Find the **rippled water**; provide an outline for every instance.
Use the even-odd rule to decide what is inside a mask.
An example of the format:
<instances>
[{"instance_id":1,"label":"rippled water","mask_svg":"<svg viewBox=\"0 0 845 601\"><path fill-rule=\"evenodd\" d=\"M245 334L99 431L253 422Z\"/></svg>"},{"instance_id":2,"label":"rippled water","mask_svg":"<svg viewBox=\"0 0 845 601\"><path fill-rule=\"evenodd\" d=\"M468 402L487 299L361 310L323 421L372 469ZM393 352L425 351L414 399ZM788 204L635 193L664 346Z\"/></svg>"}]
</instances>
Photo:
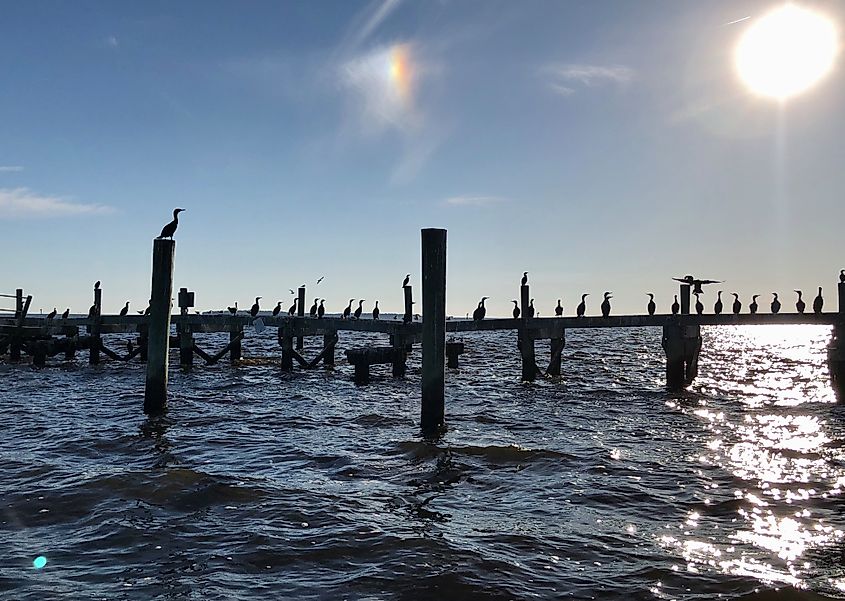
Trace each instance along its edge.
<instances>
[{"instance_id":1,"label":"rippled water","mask_svg":"<svg viewBox=\"0 0 845 601\"><path fill-rule=\"evenodd\" d=\"M143 365L56 363L45 369L0 364L2 427L0 485L0 596L5 599L518 599L541 598L654 599L818 599L817 594L845 599L845 518L841 496L845 481L845 412L829 388L825 356L829 328L803 325L706 328L699 378L686 394L666 393L659 330L569 331L561 381L522 384L513 333L468 334L461 369L447 371L447 433L435 443L419 437L419 352L411 356L407 378L390 378L388 366L374 367L372 384L357 388L340 352L337 369L281 374L274 334L248 334L244 363L236 368L223 363L184 374L172 365L170 410L165 418L148 420L142 415ZM197 343L213 351L226 341L210 334ZM44 569L32 567L37 556L48 558ZM363 343L346 335L340 346Z\"/></svg>"}]
</instances>

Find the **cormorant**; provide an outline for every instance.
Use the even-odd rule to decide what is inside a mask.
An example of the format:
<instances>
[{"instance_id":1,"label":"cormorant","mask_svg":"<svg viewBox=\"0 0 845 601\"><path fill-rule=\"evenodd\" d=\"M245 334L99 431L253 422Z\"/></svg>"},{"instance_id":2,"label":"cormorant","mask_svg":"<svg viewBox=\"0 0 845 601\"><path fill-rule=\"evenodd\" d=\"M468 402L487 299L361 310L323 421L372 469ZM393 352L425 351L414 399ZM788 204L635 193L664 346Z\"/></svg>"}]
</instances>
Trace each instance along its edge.
<instances>
[{"instance_id":1,"label":"cormorant","mask_svg":"<svg viewBox=\"0 0 845 601\"><path fill-rule=\"evenodd\" d=\"M802 298L802 291L798 290L794 290L798 295L798 299L796 303L796 309L799 314L803 314L805 310L806 305Z\"/></svg>"},{"instance_id":2,"label":"cormorant","mask_svg":"<svg viewBox=\"0 0 845 601\"><path fill-rule=\"evenodd\" d=\"M845 269L841 269L840 272L839 279L840 283L845 283Z\"/></svg>"},{"instance_id":3,"label":"cormorant","mask_svg":"<svg viewBox=\"0 0 845 601\"><path fill-rule=\"evenodd\" d=\"M119 315L121 316L125 316L128 314L129 308L129 301L126 301L126 303L124 307L120 310Z\"/></svg>"},{"instance_id":4,"label":"cormorant","mask_svg":"<svg viewBox=\"0 0 845 601\"><path fill-rule=\"evenodd\" d=\"M57 313L57 310L54 306L54 308L51 312L47 314L46 319L51 320L55 317Z\"/></svg>"},{"instance_id":5,"label":"cormorant","mask_svg":"<svg viewBox=\"0 0 845 601\"><path fill-rule=\"evenodd\" d=\"M96 290L100 288L101 282L98 280L97 280L94 285L94 290Z\"/></svg>"},{"instance_id":6,"label":"cormorant","mask_svg":"<svg viewBox=\"0 0 845 601\"><path fill-rule=\"evenodd\" d=\"M520 317L521 311L516 300L512 300L511 302L514 303L514 307L512 313L514 319L518 319Z\"/></svg>"},{"instance_id":7,"label":"cormorant","mask_svg":"<svg viewBox=\"0 0 845 601\"><path fill-rule=\"evenodd\" d=\"M721 281L709 280L699 280L694 278L690 275L687 275L683 278L671 278L677 281L693 286L693 292L696 293L703 294L702 285L717 283L722 283Z\"/></svg>"},{"instance_id":8,"label":"cormorant","mask_svg":"<svg viewBox=\"0 0 845 601\"><path fill-rule=\"evenodd\" d=\"M178 214L186 210L184 209L178 208L173 210L173 220L164 226L158 239L168 238L172 239L175 232L178 226Z\"/></svg>"},{"instance_id":9,"label":"cormorant","mask_svg":"<svg viewBox=\"0 0 845 601\"><path fill-rule=\"evenodd\" d=\"M717 315L721 314L723 309L723 304L721 298L722 291L720 290L717 294L717 300L715 304L714 305L714 313Z\"/></svg>"},{"instance_id":10,"label":"cormorant","mask_svg":"<svg viewBox=\"0 0 845 601\"><path fill-rule=\"evenodd\" d=\"M251 308L250 313L250 314L253 318L257 316L259 312L260 308L259 306L259 302L258 302L261 297L256 297L255 301Z\"/></svg>"},{"instance_id":11,"label":"cormorant","mask_svg":"<svg viewBox=\"0 0 845 601\"><path fill-rule=\"evenodd\" d=\"M347 319L350 317L351 311L351 306L355 299L350 299L348 306L345 308L342 314L342 319Z\"/></svg>"},{"instance_id":12,"label":"cormorant","mask_svg":"<svg viewBox=\"0 0 845 601\"><path fill-rule=\"evenodd\" d=\"M407 286L408 286L410 279L410 275L412 274L407 274L404 279L402 285L403 288Z\"/></svg>"},{"instance_id":13,"label":"cormorant","mask_svg":"<svg viewBox=\"0 0 845 601\"><path fill-rule=\"evenodd\" d=\"M586 293L581 295L581 303L577 306L576 313L577 317L584 317L586 309L585 299L590 293Z\"/></svg>"},{"instance_id":14,"label":"cormorant","mask_svg":"<svg viewBox=\"0 0 845 601\"><path fill-rule=\"evenodd\" d=\"M278 316L281 311L281 301L278 301L277 304L272 311L272 315L275 317Z\"/></svg>"},{"instance_id":15,"label":"cormorant","mask_svg":"<svg viewBox=\"0 0 845 601\"><path fill-rule=\"evenodd\" d=\"M557 305L555 308L555 315L558 317L563 316L564 309L563 308L561 304L561 299L557 299Z\"/></svg>"},{"instance_id":16,"label":"cormorant","mask_svg":"<svg viewBox=\"0 0 845 601\"><path fill-rule=\"evenodd\" d=\"M526 286L528 282L528 272L523 272L523 276L521 279L521 286Z\"/></svg>"},{"instance_id":17,"label":"cormorant","mask_svg":"<svg viewBox=\"0 0 845 601\"><path fill-rule=\"evenodd\" d=\"M678 301L678 296L674 294L674 301L672 305L671 306L671 311L673 315L678 314L680 310L680 305Z\"/></svg>"},{"instance_id":18,"label":"cormorant","mask_svg":"<svg viewBox=\"0 0 845 601\"><path fill-rule=\"evenodd\" d=\"M234 305L234 307L231 307L231 306L227 308L229 312L233 315L234 315L237 313L238 309L238 305L237 300Z\"/></svg>"},{"instance_id":19,"label":"cormorant","mask_svg":"<svg viewBox=\"0 0 845 601\"><path fill-rule=\"evenodd\" d=\"M310 307L309 312L310 317L315 317L317 313L318 309L318 303L319 299L315 298L312 306Z\"/></svg>"},{"instance_id":20,"label":"cormorant","mask_svg":"<svg viewBox=\"0 0 845 601\"><path fill-rule=\"evenodd\" d=\"M365 299L361 299L358 306L353 313L355 320L360 319L362 312L362 305Z\"/></svg>"},{"instance_id":21,"label":"cormorant","mask_svg":"<svg viewBox=\"0 0 845 601\"><path fill-rule=\"evenodd\" d=\"M96 305L92 305L89 309L88 316L89 319L95 318L97 315L97 307Z\"/></svg>"},{"instance_id":22,"label":"cormorant","mask_svg":"<svg viewBox=\"0 0 845 601\"><path fill-rule=\"evenodd\" d=\"M823 304L822 287L818 287L818 294L813 303L813 309L814 313L818 314L822 312Z\"/></svg>"},{"instance_id":23,"label":"cormorant","mask_svg":"<svg viewBox=\"0 0 845 601\"><path fill-rule=\"evenodd\" d=\"M150 315L151 309L151 298L148 302L148 306L144 309L143 315L146 316ZM237 303L236 301L235 306L237 309Z\"/></svg>"},{"instance_id":24,"label":"cormorant","mask_svg":"<svg viewBox=\"0 0 845 601\"><path fill-rule=\"evenodd\" d=\"M739 295L736 293L731 293L735 298L735 299L732 306L732 310L733 314L737 315L741 312L742 304L739 299Z\"/></svg>"},{"instance_id":25,"label":"cormorant","mask_svg":"<svg viewBox=\"0 0 845 601\"><path fill-rule=\"evenodd\" d=\"M704 305L701 303L700 299L700 295L701 294L697 293L695 295L696 299L695 308L697 314L699 315L703 314L704 309Z\"/></svg>"},{"instance_id":26,"label":"cormorant","mask_svg":"<svg viewBox=\"0 0 845 601\"><path fill-rule=\"evenodd\" d=\"M375 303L372 313L373 320L379 320L380 311L378 305L379 300L376 300Z\"/></svg>"},{"instance_id":27,"label":"cormorant","mask_svg":"<svg viewBox=\"0 0 845 601\"><path fill-rule=\"evenodd\" d=\"M647 294L650 298L649 302L647 306L648 314L650 315L654 315L656 310L656 305L654 301L654 294L652 293L647 293Z\"/></svg>"},{"instance_id":28,"label":"cormorant","mask_svg":"<svg viewBox=\"0 0 845 601\"><path fill-rule=\"evenodd\" d=\"M473 315L473 321L479 321L484 319L486 315L486 308L484 304L485 300L489 298L485 296L481 298L480 302L478 303L478 307L474 310Z\"/></svg>"},{"instance_id":29,"label":"cormorant","mask_svg":"<svg viewBox=\"0 0 845 601\"><path fill-rule=\"evenodd\" d=\"M529 318L533 318L535 313L535 309L533 305L534 300L533 297L530 301L528 306L526 310L526 317Z\"/></svg>"},{"instance_id":30,"label":"cormorant","mask_svg":"<svg viewBox=\"0 0 845 601\"><path fill-rule=\"evenodd\" d=\"M70 309L68 308L63 312L62 317L62 319L66 319L68 318Z\"/></svg>"},{"instance_id":31,"label":"cormorant","mask_svg":"<svg viewBox=\"0 0 845 601\"><path fill-rule=\"evenodd\" d=\"M298 297L294 297L293 304L289 307L288 311L288 315L293 317L296 313L297 305L298 301Z\"/></svg>"},{"instance_id":32,"label":"cormorant","mask_svg":"<svg viewBox=\"0 0 845 601\"><path fill-rule=\"evenodd\" d=\"M604 292L604 299L601 305L601 310L603 318L609 317L611 309L611 305L609 299L613 297L610 292Z\"/></svg>"},{"instance_id":33,"label":"cormorant","mask_svg":"<svg viewBox=\"0 0 845 601\"><path fill-rule=\"evenodd\" d=\"M774 292L772 293L774 297L774 298L771 304L771 313L776 314L780 311L781 307L781 303L778 299L778 294Z\"/></svg>"},{"instance_id":34,"label":"cormorant","mask_svg":"<svg viewBox=\"0 0 845 601\"><path fill-rule=\"evenodd\" d=\"M756 298L760 295L753 295L752 298L752 302L749 306L749 310L751 314L756 314L757 312L758 306L756 300Z\"/></svg>"},{"instance_id":35,"label":"cormorant","mask_svg":"<svg viewBox=\"0 0 845 601\"><path fill-rule=\"evenodd\" d=\"M317 312L318 319L322 319L325 313L324 303L325 299L321 299L320 302Z\"/></svg>"}]
</instances>

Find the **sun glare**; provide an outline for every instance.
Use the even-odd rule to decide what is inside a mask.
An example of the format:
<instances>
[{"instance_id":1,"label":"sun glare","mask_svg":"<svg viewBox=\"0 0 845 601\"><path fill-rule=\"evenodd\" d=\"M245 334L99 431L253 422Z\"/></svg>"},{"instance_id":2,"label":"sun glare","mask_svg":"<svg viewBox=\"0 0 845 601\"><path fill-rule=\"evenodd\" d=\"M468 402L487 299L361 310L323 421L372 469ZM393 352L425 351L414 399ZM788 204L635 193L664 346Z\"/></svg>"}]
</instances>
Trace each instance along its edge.
<instances>
[{"instance_id":1,"label":"sun glare","mask_svg":"<svg viewBox=\"0 0 845 601\"><path fill-rule=\"evenodd\" d=\"M759 18L742 35L735 52L735 64L740 78L751 91L758 95L784 100L803 92L823 78L833 67L838 51L838 33L832 21L819 13L791 4L787 4Z\"/></svg>"}]
</instances>

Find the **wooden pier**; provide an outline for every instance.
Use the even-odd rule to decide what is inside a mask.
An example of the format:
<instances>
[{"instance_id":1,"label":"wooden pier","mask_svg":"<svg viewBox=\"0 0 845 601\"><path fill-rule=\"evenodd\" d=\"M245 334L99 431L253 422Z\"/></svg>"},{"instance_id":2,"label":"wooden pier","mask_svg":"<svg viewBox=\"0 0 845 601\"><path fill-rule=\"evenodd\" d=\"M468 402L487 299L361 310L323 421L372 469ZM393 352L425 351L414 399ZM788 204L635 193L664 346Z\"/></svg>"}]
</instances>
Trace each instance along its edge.
<instances>
[{"instance_id":1,"label":"wooden pier","mask_svg":"<svg viewBox=\"0 0 845 601\"><path fill-rule=\"evenodd\" d=\"M149 315L101 315L102 289L95 287L93 308L87 317L35 317L28 315L32 299L19 288L14 295L2 295L15 299L14 315L0 316L0 356L7 355L9 363L19 363L25 352L35 366L46 366L48 358L59 355L72 360L76 352L87 351L90 365L99 363L102 355L113 361L139 360L147 363L144 409L149 414L166 409L169 347L177 348L182 367L190 370L196 357L212 365L227 355L233 364L240 362L245 329L275 329L281 352L279 366L284 371L335 365L335 352L342 333L350 338L360 331L386 335L386 345L350 348L345 353L348 362L355 367L355 381L368 382L371 365L390 364L393 377L405 376L407 355L419 344L422 351L421 397L421 428L426 432L439 432L445 425L445 365L455 369L474 332L515 331L523 380L531 382L539 376L556 378L562 374L562 355L568 329L662 327L661 341L666 357L666 385L671 390L679 390L691 384L697 375L698 357L702 349L701 326L773 325L801 324L834 326L828 353L831 381L839 395L845 388L845 283L838 283L838 311L825 313L731 314L690 314L690 284L680 283L680 314L626 315L603 317L528 317L529 286L520 288L521 318L470 320L446 319L446 230L422 230L422 321L413 321L413 287L403 286L404 313L402 319L344 319L337 317L312 318L304 313L306 288L299 287L297 315L195 314L187 312L195 303L195 294L183 287L177 294L179 313L172 313L171 302L175 241L155 239ZM208 333L229 333L229 341L221 349L202 349L200 335ZM304 337L323 337L320 353L310 358L303 356ZM106 344L112 334L135 334L123 353ZM535 342L549 340L549 364L543 369L537 363ZM461 340L446 341L446 335L463 335Z\"/></svg>"}]
</instances>

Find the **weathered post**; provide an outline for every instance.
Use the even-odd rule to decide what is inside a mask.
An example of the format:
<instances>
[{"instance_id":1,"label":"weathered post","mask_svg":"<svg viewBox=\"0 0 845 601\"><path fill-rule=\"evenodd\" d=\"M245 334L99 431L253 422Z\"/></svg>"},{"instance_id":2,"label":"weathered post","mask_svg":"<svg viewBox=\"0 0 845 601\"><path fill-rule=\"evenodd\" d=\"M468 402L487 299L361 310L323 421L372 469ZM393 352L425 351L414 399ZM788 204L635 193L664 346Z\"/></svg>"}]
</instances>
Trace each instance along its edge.
<instances>
[{"instance_id":1,"label":"weathered post","mask_svg":"<svg viewBox=\"0 0 845 601\"><path fill-rule=\"evenodd\" d=\"M845 396L845 283L840 282L838 285L838 321L834 325L832 331L832 336L828 348L828 364L831 383L838 400L842 401Z\"/></svg>"},{"instance_id":2,"label":"weathered post","mask_svg":"<svg viewBox=\"0 0 845 601\"><path fill-rule=\"evenodd\" d=\"M565 346L565 330L562 328L557 336L550 339L550 360L547 372L548 376L560 376L561 372L561 362L562 352Z\"/></svg>"},{"instance_id":3,"label":"weathered post","mask_svg":"<svg viewBox=\"0 0 845 601\"><path fill-rule=\"evenodd\" d=\"M421 429L427 433L435 433L445 427L445 317L446 295L446 252L447 230L430 228L421 230L422 252L423 317L422 328L422 380ZM408 310L408 294L406 290L406 313Z\"/></svg>"},{"instance_id":4,"label":"weathered post","mask_svg":"<svg viewBox=\"0 0 845 601\"><path fill-rule=\"evenodd\" d=\"M237 364L241 359L242 355L242 342L241 344L243 329L243 325L238 322L230 328L229 333L230 343L230 363L233 365Z\"/></svg>"},{"instance_id":5,"label":"weathered post","mask_svg":"<svg viewBox=\"0 0 845 601\"><path fill-rule=\"evenodd\" d=\"M684 326L674 323L664 325L662 344L667 359L666 366L666 384L668 389L672 391L680 391L690 384L697 375L698 360L702 342L700 334L700 325Z\"/></svg>"},{"instance_id":6,"label":"weathered post","mask_svg":"<svg viewBox=\"0 0 845 601\"><path fill-rule=\"evenodd\" d=\"M100 360L100 347L101 343L100 330L100 325L102 298L102 291L98 286L94 290L94 310L92 315L90 315L92 322L88 327L88 332L90 336L89 357L89 364L94 365L99 364Z\"/></svg>"},{"instance_id":7,"label":"weathered post","mask_svg":"<svg viewBox=\"0 0 845 601\"><path fill-rule=\"evenodd\" d=\"M298 288L298 303L297 316L301 318L305 316L306 292L306 288L302 286ZM303 336L298 336L296 340L296 350L302 350L304 345L304 340Z\"/></svg>"},{"instance_id":8,"label":"weathered post","mask_svg":"<svg viewBox=\"0 0 845 601\"><path fill-rule=\"evenodd\" d=\"M407 356L405 337L400 334L392 337L393 354L392 369L392 376L397 377L404 376L406 372L406 354Z\"/></svg>"},{"instance_id":9,"label":"weathered post","mask_svg":"<svg viewBox=\"0 0 845 601\"><path fill-rule=\"evenodd\" d=\"M690 291L690 284L680 284L680 314L690 314L690 304L691 300Z\"/></svg>"},{"instance_id":10,"label":"weathered post","mask_svg":"<svg viewBox=\"0 0 845 601\"><path fill-rule=\"evenodd\" d=\"M15 301L16 299L15 317L17 321L16 333L11 336L9 343L9 359L11 363L19 363L21 360L21 350L22 352L21 337L18 335L20 330L20 325L25 315L24 310L23 289L16 289Z\"/></svg>"},{"instance_id":11,"label":"weathered post","mask_svg":"<svg viewBox=\"0 0 845 601\"><path fill-rule=\"evenodd\" d=\"M528 320L528 310L530 303L530 294L528 284L520 286L521 324L518 331L518 346L522 360L522 379L529 382L535 381L537 372L536 365L535 346L535 342L533 337L527 326Z\"/></svg>"},{"instance_id":12,"label":"weathered post","mask_svg":"<svg viewBox=\"0 0 845 601\"><path fill-rule=\"evenodd\" d=\"M171 310L172 284L175 243L172 239L157 238L153 242L153 251L150 310L147 337L147 358L146 381L144 401L144 412L148 414L160 412L166 408L167 394L169 337Z\"/></svg>"},{"instance_id":13,"label":"weathered post","mask_svg":"<svg viewBox=\"0 0 845 601\"><path fill-rule=\"evenodd\" d=\"M139 335L138 339L139 351L139 358L142 363L146 363L148 358L149 328L149 323L139 324L138 331Z\"/></svg>"},{"instance_id":14,"label":"weathered post","mask_svg":"<svg viewBox=\"0 0 845 601\"><path fill-rule=\"evenodd\" d=\"M404 323L411 323L413 319L413 303L412 286L410 285L403 286L404 302L404 315L403 319Z\"/></svg>"},{"instance_id":15,"label":"weathered post","mask_svg":"<svg viewBox=\"0 0 845 601\"><path fill-rule=\"evenodd\" d=\"M324 339L323 343L324 349L323 362L324 366L329 366L333 367L335 364L335 349L338 337L337 331L331 330L326 330L324 333Z\"/></svg>"},{"instance_id":16,"label":"weathered post","mask_svg":"<svg viewBox=\"0 0 845 601\"><path fill-rule=\"evenodd\" d=\"M22 312L23 308L23 289L17 288L15 296L16 305L15 312L15 318L19 318Z\"/></svg>"},{"instance_id":17,"label":"weathered post","mask_svg":"<svg viewBox=\"0 0 845 601\"><path fill-rule=\"evenodd\" d=\"M185 368L190 369L193 364L193 334L191 326L187 321L188 309L195 306L195 296L194 292L189 292L187 288L180 288L178 296L178 304L180 308L180 314L182 318L179 328L180 365Z\"/></svg>"},{"instance_id":18,"label":"weathered post","mask_svg":"<svg viewBox=\"0 0 845 601\"><path fill-rule=\"evenodd\" d=\"M293 336L289 325L285 325L280 332L280 343L282 348L281 367L282 371L292 371L293 367Z\"/></svg>"}]
</instances>

